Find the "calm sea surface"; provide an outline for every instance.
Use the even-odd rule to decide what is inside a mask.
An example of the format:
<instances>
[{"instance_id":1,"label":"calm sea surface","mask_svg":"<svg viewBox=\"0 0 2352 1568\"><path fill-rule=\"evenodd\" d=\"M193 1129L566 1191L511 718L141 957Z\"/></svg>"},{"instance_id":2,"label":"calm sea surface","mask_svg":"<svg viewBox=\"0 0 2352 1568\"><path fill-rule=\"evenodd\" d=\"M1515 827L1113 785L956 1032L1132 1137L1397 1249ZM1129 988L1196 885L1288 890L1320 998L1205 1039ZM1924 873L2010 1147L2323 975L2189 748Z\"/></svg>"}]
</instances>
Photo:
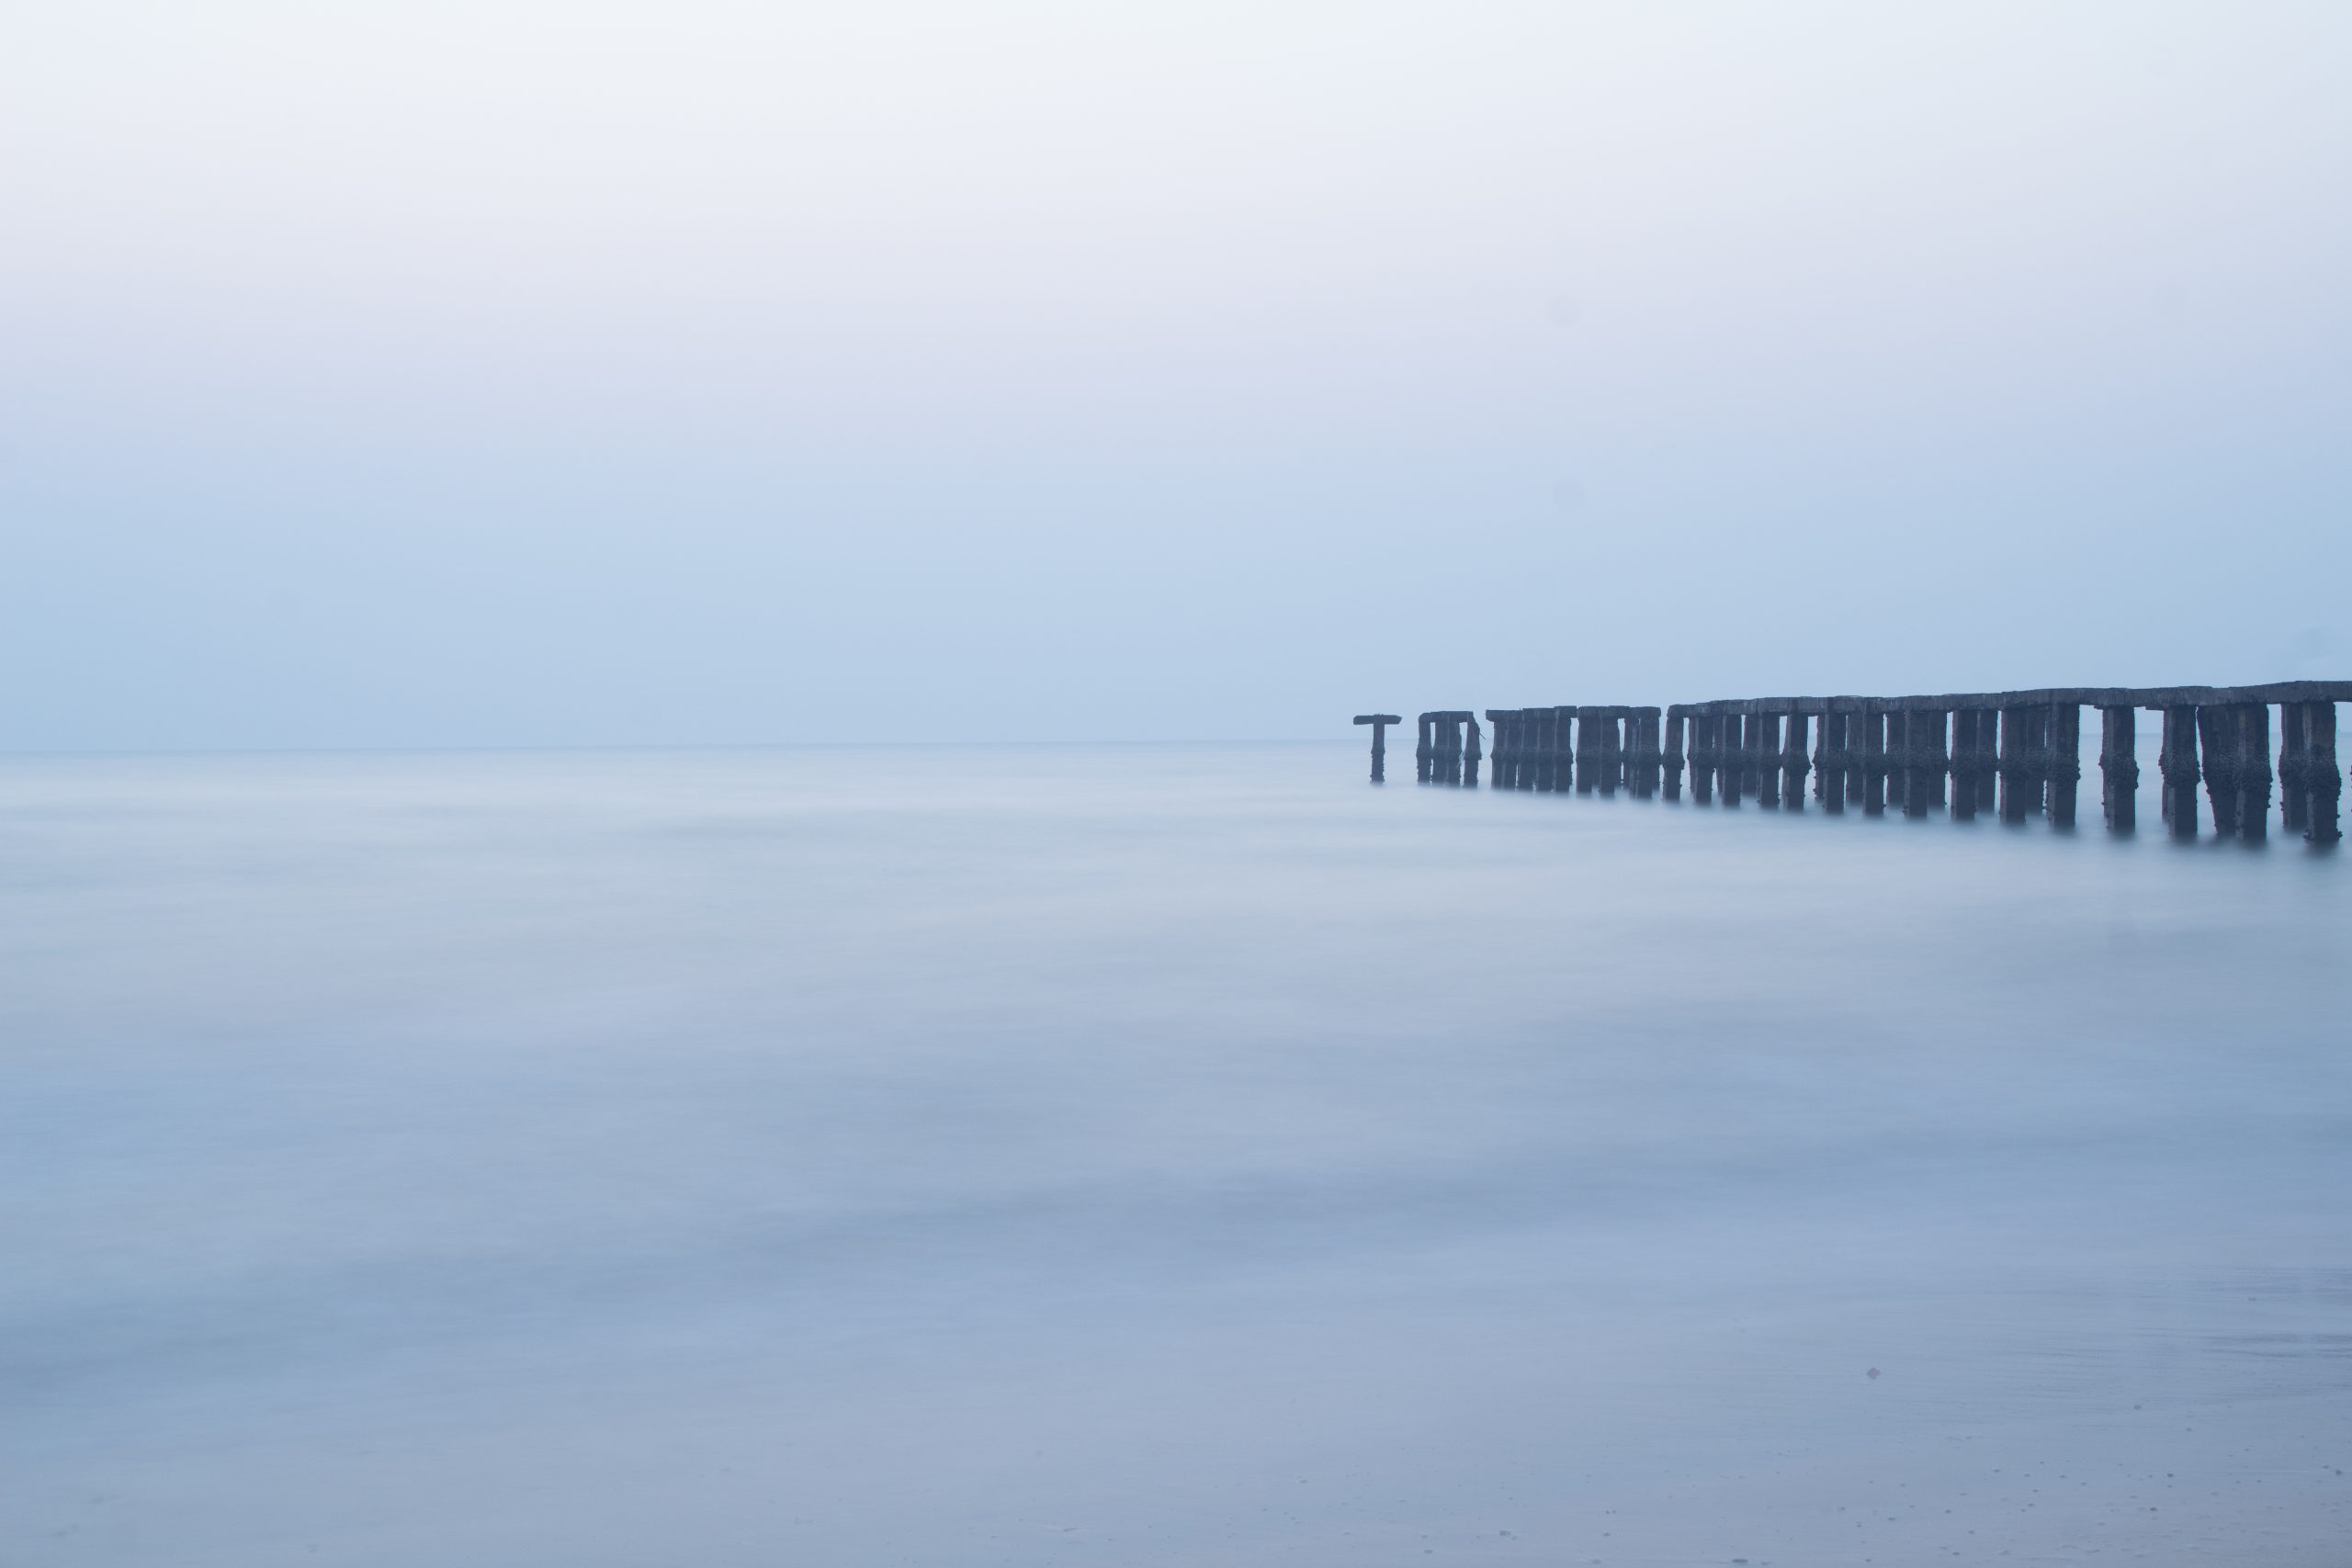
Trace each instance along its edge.
<instances>
[{"instance_id":1,"label":"calm sea surface","mask_svg":"<svg viewBox=\"0 0 2352 1568\"><path fill-rule=\"evenodd\" d=\"M1015 1565L1824 1564L2034 1562L2342 1565L2352 1554L2352 857L2103 836L2091 777L2082 832L1367 784L1354 743L1226 748L1011 748L0 761L0 1563L712 1568Z\"/></svg>"}]
</instances>

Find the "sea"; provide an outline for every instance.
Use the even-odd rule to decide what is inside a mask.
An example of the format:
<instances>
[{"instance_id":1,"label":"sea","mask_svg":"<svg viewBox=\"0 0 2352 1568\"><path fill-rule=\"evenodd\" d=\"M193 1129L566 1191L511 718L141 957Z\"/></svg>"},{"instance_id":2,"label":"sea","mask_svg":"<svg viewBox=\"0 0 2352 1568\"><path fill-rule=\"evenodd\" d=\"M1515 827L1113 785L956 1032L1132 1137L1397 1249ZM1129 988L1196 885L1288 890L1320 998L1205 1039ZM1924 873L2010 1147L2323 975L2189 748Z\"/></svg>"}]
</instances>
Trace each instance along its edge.
<instances>
[{"instance_id":1,"label":"sea","mask_svg":"<svg viewBox=\"0 0 2352 1568\"><path fill-rule=\"evenodd\" d=\"M2079 829L1440 787L1368 783L1361 730L1345 742L0 759L0 1564L207 1568L830 1568L2185 1563L2338 1568L2352 1550L2352 863L2296 840L2170 842L2158 826L2150 754L2136 837L2103 833L2093 770Z\"/></svg>"}]
</instances>

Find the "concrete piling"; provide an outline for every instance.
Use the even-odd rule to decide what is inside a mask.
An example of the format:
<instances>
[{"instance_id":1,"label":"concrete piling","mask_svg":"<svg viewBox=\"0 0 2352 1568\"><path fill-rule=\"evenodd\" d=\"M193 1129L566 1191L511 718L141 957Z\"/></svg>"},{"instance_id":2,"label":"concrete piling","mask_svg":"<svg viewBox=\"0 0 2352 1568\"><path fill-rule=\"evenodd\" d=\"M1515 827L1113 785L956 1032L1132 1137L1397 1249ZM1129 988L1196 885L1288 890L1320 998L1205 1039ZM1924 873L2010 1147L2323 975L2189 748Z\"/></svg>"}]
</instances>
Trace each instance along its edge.
<instances>
[{"instance_id":1,"label":"concrete piling","mask_svg":"<svg viewBox=\"0 0 2352 1568\"><path fill-rule=\"evenodd\" d=\"M2052 702L2045 720L2045 798L2049 820L2054 829L2071 829L2075 825L2080 762L2080 704Z\"/></svg>"},{"instance_id":2,"label":"concrete piling","mask_svg":"<svg viewBox=\"0 0 2352 1568\"><path fill-rule=\"evenodd\" d=\"M1888 811L1908 816L1911 776L1909 724L1911 715L1905 709L1890 708L1885 715L1884 770L1885 773L1885 802Z\"/></svg>"},{"instance_id":3,"label":"concrete piling","mask_svg":"<svg viewBox=\"0 0 2352 1568\"><path fill-rule=\"evenodd\" d=\"M1999 708L1998 815L2003 823L2020 824L2041 809L2041 791L2039 720L2046 716L2045 710L2031 705L2011 705Z\"/></svg>"},{"instance_id":4,"label":"concrete piling","mask_svg":"<svg viewBox=\"0 0 2352 1568\"><path fill-rule=\"evenodd\" d=\"M1849 724L1853 716L1841 711L1825 710L1820 716L1819 747L1815 761L1817 794L1826 814L1838 815L1844 812L1849 768L1847 757Z\"/></svg>"},{"instance_id":5,"label":"concrete piling","mask_svg":"<svg viewBox=\"0 0 2352 1568\"><path fill-rule=\"evenodd\" d=\"M2278 774L2286 791L2282 802L2289 829L2301 828L2304 838L2316 845L2331 845L2340 840L2339 805L2345 779L2337 765L2335 746L2336 716L2333 701L2305 701L2282 704L2282 750Z\"/></svg>"},{"instance_id":6,"label":"concrete piling","mask_svg":"<svg viewBox=\"0 0 2352 1568\"><path fill-rule=\"evenodd\" d=\"M2132 705L2101 705L2102 726L2100 760L2104 819L2109 832L2132 833L2136 828L2136 793L2141 773L2136 759L2136 711Z\"/></svg>"},{"instance_id":7,"label":"concrete piling","mask_svg":"<svg viewBox=\"0 0 2352 1568\"><path fill-rule=\"evenodd\" d=\"M1953 710L1951 719L1950 777L1949 812L1954 820L1971 820L1977 817L1982 770L1980 724L1985 714L1983 709L1964 708Z\"/></svg>"},{"instance_id":8,"label":"concrete piling","mask_svg":"<svg viewBox=\"0 0 2352 1568\"><path fill-rule=\"evenodd\" d=\"M1903 754L1904 815L1912 818L1925 817L1932 806L1943 804L1947 762L1944 713L1932 710L1912 710L1904 714L1905 746Z\"/></svg>"},{"instance_id":9,"label":"concrete piling","mask_svg":"<svg viewBox=\"0 0 2352 1568\"><path fill-rule=\"evenodd\" d=\"M1863 778L1863 809L1866 816L1883 816L1886 802L1885 711L1876 706L1866 706L1861 714L1862 734L1860 750Z\"/></svg>"},{"instance_id":10,"label":"concrete piling","mask_svg":"<svg viewBox=\"0 0 2352 1568\"><path fill-rule=\"evenodd\" d=\"M1653 707L1629 709L1626 724L1625 768L1629 792L1637 798L1651 798L1658 794L1662 762L1660 733L1661 711Z\"/></svg>"},{"instance_id":11,"label":"concrete piling","mask_svg":"<svg viewBox=\"0 0 2352 1568\"><path fill-rule=\"evenodd\" d=\"M1693 803L1707 804L1712 801L1716 779L1721 764L1721 740L1723 719L1719 714L1690 715L1689 759Z\"/></svg>"},{"instance_id":12,"label":"concrete piling","mask_svg":"<svg viewBox=\"0 0 2352 1568\"><path fill-rule=\"evenodd\" d=\"M1623 783L1624 765L1620 730L1622 722L1618 710L1611 708L1579 710L1580 726L1587 712L1595 716L1591 721L1593 739L1590 753L1599 792L1605 796L1614 796Z\"/></svg>"},{"instance_id":13,"label":"concrete piling","mask_svg":"<svg viewBox=\"0 0 2352 1568\"><path fill-rule=\"evenodd\" d=\"M1388 714L1356 715L1352 722L1356 725L1372 727L1371 763L1370 781L1375 783L1385 782L1385 727L1402 722L1399 716Z\"/></svg>"},{"instance_id":14,"label":"concrete piling","mask_svg":"<svg viewBox=\"0 0 2352 1568\"><path fill-rule=\"evenodd\" d=\"M1776 810L1780 804L1780 764L1779 716L1759 709L1749 714L1747 733L1748 753L1747 761L1755 797L1758 807Z\"/></svg>"},{"instance_id":15,"label":"concrete piling","mask_svg":"<svg viewBox=\"0 0 2352 1568\"><path fill-rule=\"evenodd\" d=\"M2198 726L2203 751L2202 765L2217 835L2252 841L2265 840L2272 782L2268 748L2268 707L2262 704L2225 703L2199 707Z\"/></svg>"},{"instance_id":16,"label":"concrete piling","mask_svg":"<svg viewBox=\"0 0 2352 1568\"><path fill-rule=\"evenodd\" d=\"M2199 779L2197 757L2197 708L2192 705L2163 705L2159 759L2164 820L2172 838L2192 840L2198 836L2197 788Z\"/></svg>"},{"instance_id":17,"label":"concrete piling","mask_svg":"<svg viewBox=\"0 0 2352 1568\"><path fill-rule=\"evenodd\" d=\"M1679 800L1682 791L1682 777L1685 757L1685 732L1690 721L1688 716L1669 708L1664 716L1664 729L1660 757L1663 796L1669 801Z\"/></svg>"}]
</instances>

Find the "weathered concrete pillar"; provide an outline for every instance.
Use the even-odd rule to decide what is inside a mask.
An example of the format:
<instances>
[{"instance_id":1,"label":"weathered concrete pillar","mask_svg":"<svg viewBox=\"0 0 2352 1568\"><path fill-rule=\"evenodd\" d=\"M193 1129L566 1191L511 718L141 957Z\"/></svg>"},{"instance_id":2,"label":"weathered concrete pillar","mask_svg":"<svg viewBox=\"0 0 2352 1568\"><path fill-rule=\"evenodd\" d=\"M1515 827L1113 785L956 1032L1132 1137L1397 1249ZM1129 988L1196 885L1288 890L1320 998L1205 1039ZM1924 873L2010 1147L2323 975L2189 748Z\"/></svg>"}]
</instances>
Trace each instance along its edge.
<instances>
[{"instance_id":1,"label":"weathered concrete pillar","mask_svg":"<svg viewBox=\"0 0 2352 1568\"><path fill-rule=\"evenodd\" d=\"M1906 817L1925 817L1932 807L1942 804L1948 763L1944 713L1938 711L1916 710L1905 713L1905 730L1904 808Z\"/></svg>"},{"instance_id":2,"label":"weathered concrete pillar","mask_svg":"<svg viewBox=\"0 0 2352 1568\"><path fill-rule=\"evenodd\" d=\"M1371 753L1371 782L1385 782L1385 730L1387 725L1402 723L1399 716L1385 714L1356 715L1351 722L1358 726L1369 725L1373 729Z\"/></svg>"},{"instance_id":3,"label":"weathered concrete pillar","mask_svg":"<svg viewBox=\"0 0 2352 1568\"><path fill-rule=\"evenodd\" d=\"M1423 782L1459 785L1462 782L1462 725L1468 716L1461 711L1438 711L1419 715L1422 739L1419 750L1421 760L1420 777Z\"/></svg>"},{"instance_id":4,"label":"weathered concrete pillar","mask_svg":"<svg viewBox=\"0 0 2352 1568\"><path fill-rule=\"evenodd\" d=\"M1715 778L1720 766L1721 719L1719 716L1694 713L1690 718L1690 762L1691 793L1694 803L1712 803Z\"/></svg>"},{"instance_id":5,"label":"weathered concrete pillar","mask_svg":"<svg viewBox=\"0 0 2352 1568\"><path fill-rule=\"evenodd\" d=\"M1466 733L1466 745L1464 761L1464 782L1466 787L1476 788L1479 784L1479 769L1482 757L1482 736L1480 727L1475 715L1464 714L1463 721Z\"/></svg>"},{"instance_id":6,"label":"weathered concrete pillar","mask_svg":"<svg viewBox=\"0 0 2352 1568\"><path fill-rule=\"evenodd\" d=\"M1977 816L1980 773L1979 735L1981 709L1958 708L1951 715L1950 783L1950 814L1954 821L1972 820Z\"/></svg>"},{"instance_id":7,"label":"weathered concrete pillar","mask_svg":"<svg viewBox=\"0 0 2352 1568\"><path fill-rule=\"evenodd\" d=\"M1782 804L1785 809L1801 812L1804 808L1805 775L1809 766L1807 741L1808 716L1793 711L1785 717L1783 742L1781 761Z\"/></svg>"},{"instance_id":8,"label":"weathered concrete pillar","mask_svg":"<svg viewBox=\"0 0 2352 1568\"><path fill-rule=\"evenodd\" d=\"M2203 768L2218 833L2256 842L2266 838L2272 784L2268 740L2269 720L2267 704L2225 704L2200 708L2199 725L2203 744Z\"/></svg>"},{"instance_id":9,"label":"weathered concrete pillar","mask_svg":"<svg viewBox=\"0 0 2352 1568\"><path fill-rule=\"evenodd\" d=\"M1423 783L1430 782L1433 752L1431 742L1433 725L1432 716L1424 712L1418 718L1418 738L1416 750L1417 782Z\"/></svg>"},{"instance_id":10,"label":"weathered concrete pillar","mask_svg":"<svg viewBox=\"0 0 2352 1568\"><path fill-rule=\"evenodd\" d=\"M2071 829L2076 823L2077 784L2080 777L2080 705L2073 703L2055 703L2049 708L2046 722L2046 796L2049 818L2052 828Z\"/></svg>"},{"instance_id":11,"label":"weathered concrete pillar","mask_svg":"<svg viewBox=\"0 0 2352 1568\"><path fill-rule=\"evenodd\" d=\"M1599 791L1603 796L1614 796L1623 778L1623 761L1620 716L1612 708L1589 710L1597 715L1596 733L1591 753L1596 770Z\"/></svg>"},{"instance_id":12,"label":"weathered concrete pillar","mask_svg":"<svg viewBox=\"0 0 2352 1568\"><path fill-rule=\"evenodd\" d=\"M2243 704L2238 731L2240 765L2241 837L2251 841L2267 840L2275 781L2270 746L2271 734L2269 704L2264 703Z\"/></svg>"},{"instance_id":13,"label":"weathered concrete pillar","mask_svg":"<svg viewBox=\"0 0 2352 1568\"><path fill-rule=\"evenodd\" d=\"M1865 771L1861 750L1862 711L1859 706L1843 710L1845 721L1843 754L1846 761L1845 795L1849 803L1860 806L1865 795Z\"/></svg>"},{"instance_id":14,"label":"weathered concrete pillar","mask_svg":"<svg viewBox=\"0 0 2352 1568\"><path fill-rule=\"evenodd\" d=\"M1781 770L1780 715L1759 711L1750 716L1748 733L1749 756L1747 764L1753 771L1755 795L1758 807L1776 809L1780 807Z\"/></svg>"},{"instance_id":15,"label":"weathered concrete pillar","mask_svg":"<svg viewBox=\"0 0 2352 1568\"><path fill-rule=\"evenodd\" d=\"M2339 805L2345 780L2337 766L2335 746L2336 718L2334 702L2311 702L2282 705L2282 748L2278 773L2284 787L2285 827L2300 830L2313 844L2332 844L2340 840Z\"/></svg>"},{"instance_id":16,"label":"weathered concrete pillar","mask_svg":"<svg viewBox=\"0 0 2352 1568\"><path fill-rule=\"evenodd\" d=\"M1553 787L1553 766L1552 752L1556 711L1548 707L1522 710L1526 727L1524 743L1527 749L1523 761L1522 787L1535 792L1549 793Z\"/></svg>"},{"instance_id":17,"label":"weathered concrete pillar","mask_svg":"<svg viewBox=\"0 0 2352 1568\"><path fill-rule=\"evenodd\" d=\"M1627 720L1627 746L1626 767L1629 791L1637 798L1649 798L1657 795L1661 767L1660 715L1656 708L1633 709Z\"/></svg>"},{"instance_id":18,"label":"weathered concrete pillar","mask_svg":"<svg viewBox=\"0 0 2352 1568\"><path fill-rule=\"evenodd\" d=\"M1826 814L1842 814L1845 808L1849 769L1846 754L1849 749L1851 715L1832 709L1821 715L1819 747L1815 763L1819 795Z\"/></svg>"},{"instance_id":19,"label":"weathered concrete pillar","mask_svg":"<svg viewBox=\"0 0 2352 1568\"><path fill-rule=\"evenodd\" d=\"M1751 720L1746 712L1725 714L1723 718L1724 747L1719 782L1719 791L1723 806L1736 808L1755 789L1748 729Z\"/></svg>"},{"instance_id":20,"label":"weathered concrete pillar","mask_svg":"<svg viewBox=\"0 0 2352 1568\"><path fill-rule=\"evenodd\" d=\"M2280 749L2278 763L2282 828L2290 831L2308 829L2310 795L2304 783L2300 756L2305 743L2307 704L2286 702L2280 704Z\"/></svg>"},{"instance_id":21,"label":"weathered concrete pillar","mask_svg":"<svg viewBox=\"0 0 2352 1568\"><path fill-rule=\"evenodd\" d=\"M2136 794L2140 773L2136 757L2136 712L2129 705L2101 707L2102 723L2100 761L2104 818L2109 832L2129 833L2136 829Z\"/></svg>"},{"instance_id":22,"label":"weathered concrete pillar","mask_svg":"<svg viewBox=\"0 0 2352 1568\"><path fill-rule=\"evenodd\" d=\"M1592 794L1599 781L1598 744L1599 737L1598 708L1579 706L1574 710L1575 738L1572 752L1575 792L1581 795Z\"/></svg>"},{"instance_id":23,"label":"weathered concrete pillar","mask_svg":"<svg viewBox=\"0 0 2352 1568\"><path fill-rule=\"evenodd\" d=\"M2164 819L2170 834L2174 839L2193 840L2198 836L2197 786L2199 781L2197 743L2198 710L2192 706L2169 706L2163 709L2160 750L2161 794Z\"/></svg>"},{"instance_id":24,"label":"weathered concrete pillar","mask_svg":"<svg viewBox=\"0 0 2352 1568\"><path fill-rule=\"evenodd\" d=\"M1885 748L1885 710L1866 705L1859 717L1862 728L1859 753L1863 777L1863 808L1866 816L1883 815L1885 807L1885 790L1887 773Z\"/></svg>"},{"instance_id":25,"label":"weathered concrete pillar","mask_svg":"<svg viewBox=\"0 0 2352 1568\"><path fill-rule=\"evenodd\" d=\"M1681 799L1683 769L1685 761L1685 735L1690 720L1689 716L1669 710L1665 717L1660 760L1664 798L1671 801Z\"/></svg>"},{"instance_id":26,"label":"weathered concrete pillar","mask_svg":"<svg viewBox=\"0 0 2352 1568\"><path fill-rule=\"evenodd\" d=\"M1555 790L1560 793L1571 792L1579 781L1577 765L1577 750L1582 743L1581 708L1565 705L1555 708Z\"/></svg>"},{"instance_id":27,"label":"weathered concrete pillar","mask_svg":"<svg viewBox=\"0 0 2352 1568\"><path fill-rule=\"evenodd\" d=\"M2046 767L2048 707L2042 704L2006 706L2000 712L2000 815L2002 820L2014 825L2042 810Z\"/></svg>"}]
</instances>

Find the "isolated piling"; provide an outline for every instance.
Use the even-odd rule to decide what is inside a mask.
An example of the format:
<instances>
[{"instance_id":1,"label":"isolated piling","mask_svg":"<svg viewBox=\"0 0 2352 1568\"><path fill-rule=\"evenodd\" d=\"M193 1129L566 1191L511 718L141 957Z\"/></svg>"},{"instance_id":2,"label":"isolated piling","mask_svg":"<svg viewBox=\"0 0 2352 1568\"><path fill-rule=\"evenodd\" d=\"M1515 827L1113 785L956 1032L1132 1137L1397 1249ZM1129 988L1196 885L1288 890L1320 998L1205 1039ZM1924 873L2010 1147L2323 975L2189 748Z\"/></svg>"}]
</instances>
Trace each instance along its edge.
<instances>
[{"instance_id":1,"label":"isolated piling","mask_svg":"<svg viewBox=\"0 0 2352 1568\"><path fill-rule=\"evenodd\" d=\"M2131 833L2136 829L2136 793L2141 773L2136 759L2136 710L2129 705L2102 705L2101 710L2101 739L2100 761L2103 811L2107 829L2113 833Z\"/></svg>"},{"instance_id":2,"label":"isolated piling","mask_svg":"<svg viewBox=\"0 0 2352 1568\"><path fill-rule=\"evenodd\" d=\"M1352 723L1361 726L1368 725L1372 728L1371 761L1370 780L1374 783L1385 782L1385 731L1387 725L1402 723L1399 716L1387 714L1355 715Z\"/></svg>"}]
</instances>

